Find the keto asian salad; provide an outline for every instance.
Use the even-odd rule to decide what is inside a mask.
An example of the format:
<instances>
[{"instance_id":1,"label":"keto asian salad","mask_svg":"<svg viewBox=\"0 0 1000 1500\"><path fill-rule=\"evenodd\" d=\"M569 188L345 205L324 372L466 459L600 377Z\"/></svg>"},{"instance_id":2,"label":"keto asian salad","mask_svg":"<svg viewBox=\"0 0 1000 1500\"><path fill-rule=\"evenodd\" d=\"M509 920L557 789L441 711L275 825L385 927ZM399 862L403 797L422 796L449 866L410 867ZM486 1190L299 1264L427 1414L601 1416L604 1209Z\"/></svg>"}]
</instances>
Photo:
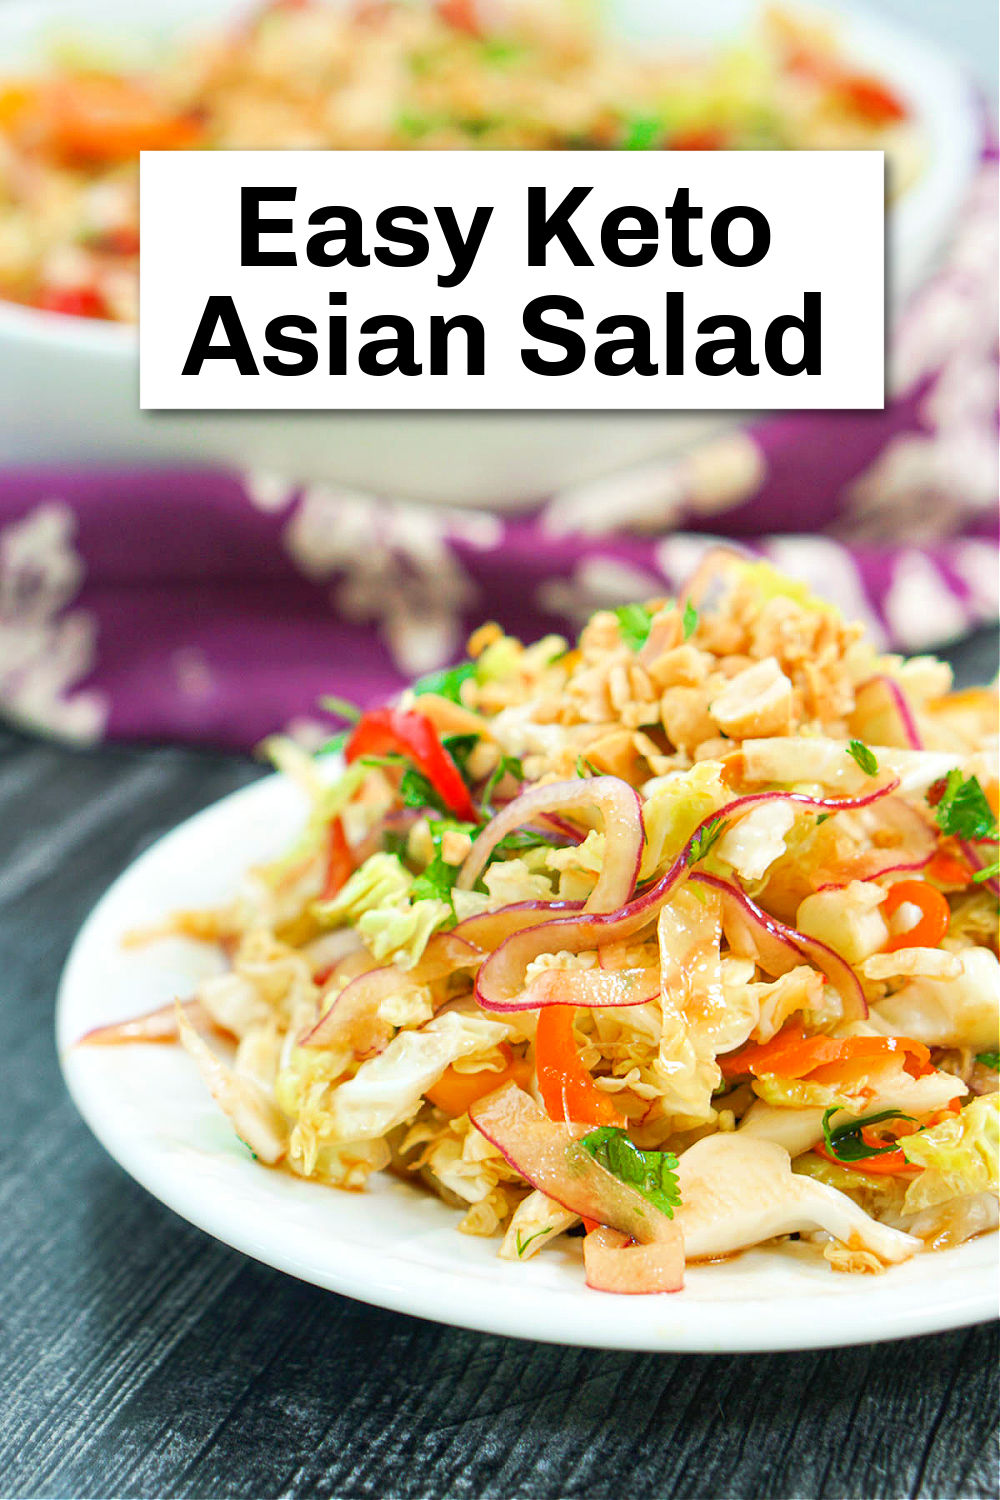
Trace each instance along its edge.
<instances>
[{"instance_id":1,"label":"keto asian salad","mask_svg":"<svg viewBox=\"0 0 1000 1500\"><path fill-rule=\"evenodd\" d=\"M951 693L949 667L934 659L880 656L838 612L769 567L719 552L706 559L683 596L594 613L575 644L554 634L528 646L487 624L469 640L469 659L359 717L336 699L326 706L352 723L315 757L286 740L269 747L282 772L298 781L309 808L299 840L278 860L247 872L244 886L220 909L178 913L160 930L219 945L229 964L184 1003L90 1035L89 1042L181 1041L240 1137L260 1161L334 1187L361 1191L374 1173L390 1171L439 1195L465 1234L502 1237L500 1256L522 1262L581 1232L587 1282L596 1289L636 1293L679 1290L686 1264L791 1239L841 1273L877 1273L916 1254L956 1245L998 1224L997 696L984 689Z\"/></svg>"},{"instance_id":2,"label":"keto asian salad","mask_svg":"<svg viewBox=\"0 0 1000 1500\"><path fill-rule=\"evenodd\" d=\"M845 60L828 30L775 10L746 44L700 53L632 47L609 38L579 0L476 6L473 0L272 0L222 31L193 40L139 68L123 69L95 46L68 40L48 70L0 77L0 296L49 311L135 323L138 303L138 155L142 149L732 149L883 148L891 155L894 190L903 190L917 172L920 154L906 105L883 81Z\"/></svg>"}]
</instances>

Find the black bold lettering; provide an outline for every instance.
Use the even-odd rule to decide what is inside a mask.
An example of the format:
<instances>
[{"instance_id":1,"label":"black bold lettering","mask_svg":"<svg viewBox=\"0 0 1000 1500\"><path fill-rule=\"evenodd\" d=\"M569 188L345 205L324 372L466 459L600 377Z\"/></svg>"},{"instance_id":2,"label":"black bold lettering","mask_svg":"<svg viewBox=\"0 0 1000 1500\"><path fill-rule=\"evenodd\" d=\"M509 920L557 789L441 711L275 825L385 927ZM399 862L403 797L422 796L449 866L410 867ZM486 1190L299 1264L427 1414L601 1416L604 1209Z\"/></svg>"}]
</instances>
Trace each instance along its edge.
<instances>
[{"instance_id":1,"label":"black bold lettering","mask_svg":"<svg viewBox=\"0 0 1000 1500\"><path fill-rule=\"evenodd\" d=\"M225 295L215 295L208 298L200 321L182 370L182 375L198 375L206 359L233 359L241 375L259 375L258 369L232 297ZM214 345L212 339L218 326L229 341L225 344Z\"/></svg>"},{"instance_id":2,"label":"black bold lettering","mask_svg":"<svg viewBox=\"0 0 1000 1500\"><path fill-rule=\"evenodd\" d=\"M522 362L531 372L547 376L557 376L574 372L582 366L586 352L585 339L574 331L546 323L545 314L560 311L566 318L583 319L583 311L579 303L568 297L554 295L532 299L525 308L522 321L525 332L532 337L555 345L564 351L562 359L544 360L535 349L521 348Z\"/></svg>"}]
</instances>

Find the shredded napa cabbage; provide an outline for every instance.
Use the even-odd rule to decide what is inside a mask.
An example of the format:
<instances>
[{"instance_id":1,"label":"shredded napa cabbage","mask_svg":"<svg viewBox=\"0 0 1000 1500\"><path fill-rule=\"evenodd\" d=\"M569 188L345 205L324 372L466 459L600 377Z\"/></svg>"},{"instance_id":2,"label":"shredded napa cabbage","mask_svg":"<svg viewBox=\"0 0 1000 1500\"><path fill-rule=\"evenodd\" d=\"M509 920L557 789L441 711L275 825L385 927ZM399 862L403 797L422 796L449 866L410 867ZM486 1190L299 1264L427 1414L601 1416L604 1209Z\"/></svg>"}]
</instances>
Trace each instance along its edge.
<instances>
[{"instance_id":1,"label":"shredded napa cabbage","mask_svg":"<svg viewBox=\"0 0 1000 1500\"><path fill-rule=\"evenodd\" d=\"M907 1212L917 1212L955 1197L986 1191L998 1192L998 1150L1000 1146L1000 1093L978 1097L959 1112L933 1127L904 1138L900 1143L907 1161L924 1169L908 1188L904 1207Z\"/></svg>"},{"instance_id":2,"label":"shredded napa cabbage","mask_svg":"<svg viewBox=\"0 0 1000 1500\"><path fill-rule=\"evenodd\" d=\"M353 923L374 958L381 962L392 962L405 969L413 967L419 960L431 936L453 918L452 908L449 903L433 897L412 901L409 894L415 878L405 869L397 855L379 852L371 856L353 873L339 893L332 900L314 903L313 911L324 927Z\"/></svg>"},{"instance_id":3,"label":"shredded napa cabbage","mask_svg":"<svg viewBox=\"0 0 1000 1500\"><path fill-rule=\"evenodd\" d=\"M733 798L723 779L719 762L702 762L686 772L674 773L646 785L646 800L643 807L645 844L640 872L641 881L651 877L674 860L700 823Z\"/></svg>"},{"instance_id":4,"label":"shredded napa cabbage","mask_svg":"<svg viewBox=\"0 0 1000 1500\"><path fill-rule=\"evenodd\" d=\"M420 1031L400 1031L382 1053L361 1065L354 1077L343 1082L330 1096L322 1133L329 1141L342 1142L380 1137L397 1125L408 1121L416 1112L426 1091L440 1078L446 1067L462 1058L480 1057L484 1062L497 1060L493 1055L508 1033L507 1024L483 1016L448 1012L432 1020Z\"/></svg>"}]
</instances>

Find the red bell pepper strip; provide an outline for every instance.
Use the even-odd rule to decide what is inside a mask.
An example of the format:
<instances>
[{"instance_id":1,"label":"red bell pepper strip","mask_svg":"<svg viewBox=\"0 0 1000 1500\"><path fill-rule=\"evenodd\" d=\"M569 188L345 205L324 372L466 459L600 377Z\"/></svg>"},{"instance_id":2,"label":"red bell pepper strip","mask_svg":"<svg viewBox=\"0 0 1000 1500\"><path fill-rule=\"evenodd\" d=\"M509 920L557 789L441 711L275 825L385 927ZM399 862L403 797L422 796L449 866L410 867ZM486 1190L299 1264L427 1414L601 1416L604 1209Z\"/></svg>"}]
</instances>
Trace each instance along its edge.
<instances>
[{"instance_id":1,"label":"red bell pepper strip","mask_svg":"<svg viewBox=\"0 0 1000 1500\"><path fill-rule=\"evenodd\" d=\"M535 1065L539 1092L550 1119L575 1124L624 1126L626 1121L616 1109L609 1095L597 1087L593 1078L581 1061L573 1033L574 1006L552 1005L540 1009L535 1045Z\"/></svg>"},{"instance_id":2,"label":"red bell pepper strip","mask_svg":"<svg viewBox=\"0 0 1000 1500\"><path fill-rule=\"evenodd\" d=\"M329 826L327 864L321 899L325 901L332 900L347 882L355 868L353 859L343 826L342 820L339 816L332 819Z\"/></svg>"},{"instance_id":3,"label":"red bell pepper strip","mask_svg":"<svg viewBox=\"0 0 1000 1500\"><path fill-rule=\"evenodd\" d=\"M349 764L365 756L377 757L392 754L405 755L429 781L449 811L461 821L479 823L480 816L455 762L442 743L434 726L428 717L418 711L383 708L364 713L346 743L345 758Z\"/></svg>"},{"instance_id":4,"label":"red bell pepper strip","mask_svg":"<svg viewBox=\"0 0 1000 1500\"><path fill-rule=\"evenodd\" d=\"M93 318L103 318L108 316L108 310L102 298L96 290L83 286L72 287L50 287L42 290L36 298L35 305L41 310L73 316Z\"/></svg>"}]
</instances>

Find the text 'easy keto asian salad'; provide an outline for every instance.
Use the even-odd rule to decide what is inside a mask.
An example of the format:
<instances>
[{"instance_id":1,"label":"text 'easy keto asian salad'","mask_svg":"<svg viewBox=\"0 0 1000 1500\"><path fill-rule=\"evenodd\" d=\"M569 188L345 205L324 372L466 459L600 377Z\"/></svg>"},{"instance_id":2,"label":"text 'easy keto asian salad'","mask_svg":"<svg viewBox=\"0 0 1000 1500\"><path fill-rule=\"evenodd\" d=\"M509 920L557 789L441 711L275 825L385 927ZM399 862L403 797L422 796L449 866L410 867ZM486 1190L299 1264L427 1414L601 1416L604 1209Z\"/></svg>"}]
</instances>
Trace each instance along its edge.
<instances>
[{"instance_id":1,"label":"text 'easy keto asian salad'","mask_svg":"<svg viewBox=\"0 0 1000 1500\"><path fill-rule=\"evenodd\" d=\"M524 1261L581 1229L588 1284L624 1293L679 1290L685 1264L796 1236L840 1272L878 1272L917 1253L955 1245L997 1225L998 1047L996 694L950 691L950 669L934 659L879 656L837 612L767 566L712 554L682 597L594 614L575 645L553 635L527 647L488 624L471 637L468 660L367 713L315 758L286 740L270 747L280 768L300 783L311 808L300 840L281 860L253 870L224 908L179 914L162 930L221 945L230 966L184 1003L90 1035L88 1042L180 1040L196 1061L214 1098L258 1160L335 1187L362 1190L372 1173L391 1171L428 1188L457 1210L462 1232L502 1237L501 1256Z\"/></svg>"}]
</instances>

